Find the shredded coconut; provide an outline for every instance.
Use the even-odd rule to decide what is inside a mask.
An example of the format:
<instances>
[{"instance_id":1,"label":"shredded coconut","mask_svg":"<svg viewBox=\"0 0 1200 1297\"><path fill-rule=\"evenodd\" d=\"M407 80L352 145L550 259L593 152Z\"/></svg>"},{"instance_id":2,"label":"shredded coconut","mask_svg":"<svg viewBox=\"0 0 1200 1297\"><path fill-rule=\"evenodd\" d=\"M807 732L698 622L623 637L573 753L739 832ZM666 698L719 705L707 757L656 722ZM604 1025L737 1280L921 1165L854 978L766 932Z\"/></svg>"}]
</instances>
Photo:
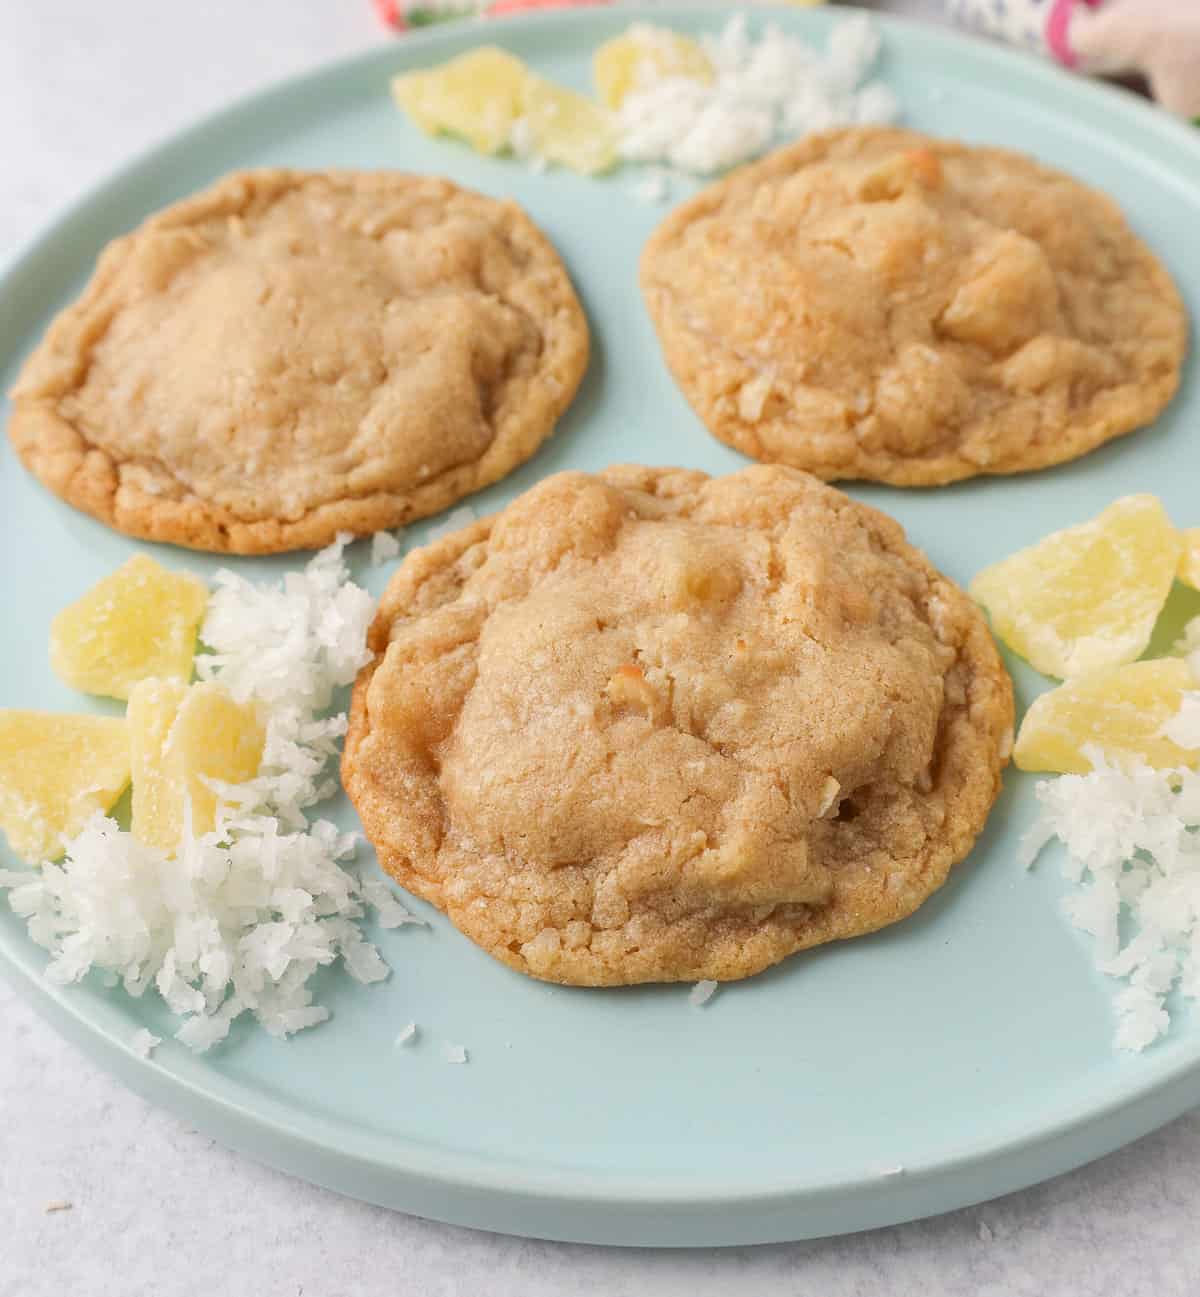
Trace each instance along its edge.
<instances>
[{"instance_id":1,"label":"shredded coconut","mask_svg":"<svg viewBox=\"0 0 1200 1297\"><path fill-rule=\"evenodd\" d=\"M642 162L667 162L685 172L708 174L756 157L779 138L842 125L889 123L899 115L900 105L893 92L882 82L866 80L880 49L878 29L866 16L856 16L834 25L825 54L770 24L757 41L750 35L744 15L732 17L719 35L701 38L716 75L710 85L676 75L649 76L626 96L616 114L624 159Z\"/></svg>"},{"instance_id":2,"label":"shredded coconut","mask_svg":"<svg viewBox=\"0 0 1200 1297\"><path fill-rule=\"evenodd\" d=\"M370 552L370 562L373 566L377 566L399 555L402 548L401 540L396 532L380 531L373 534Z\"/></svg>"},{"instance_id":3,"label":"shredded coconut","mask_svg":"<svg viewBox=\"0 0 1200 1297\"><path fill-rule=\"evenodd\" d=\"M400 1032L395 1039L393 1043L395 1047L400 1047L410 1043L414 1040L418 1032L418 1028L416 1022L409 1022Z\"/></svg>"},{"instance_id":4,"label":"shredded coconut","mask_svg":"<svg viewBox=\"0 0 1200 1297\"><path fill-rule=\"evenodd\" d=\"M398 899L390 887L383 879L364 879L359 886L364 898L376 912L376 921L383 929L393 929L409 924L425 927L429 926L425 920L411 913Z\"/></svg>"},{"instance_id":5,"label":"shredded coconut","mask_svg":"<svg viewBox=\"0 0 1200 1297\"><path fill-rule=\"evenodd\" d=\"M690 1005L698 1007L707 1003L715 993L719 984L713 980L702 980L694 985L689 992L688 999Z\"/></svg>"},{"instance_id":6,"label":"shredded coconut","mask_svg":"<svg viewBox=\"0 0 1200 1297\"><path fill-rule=\"evenodd\" d=\"M468 1051L464 1046L453 1044L446 1044L443 1049L443 1053L444 1061L449 1064L464 1064L468 1062Z\"/></svg>"},{"instance_id":7,"label":"shredded coconut","mask_svg":"<svg viewBox=\"0 0 1200 1297\"><path fill-rule=\"evenodd\" d=\"M532 124L527 117L522 116L513 120L510 128L509 145L514 155L519 158L526 160L533 160L536 155L536 144Z\"/></svg>"},{"instance_id":8,"label":"shredded coconut","mask_svg":"<svg viewBox=\"0 0 1200 1297\"><path fill-rule=\"evenodd\" d=\"M44 1212L48 1214L71 1210L74 1206L70 1201L59 1199L45 1203Z\"/></svg>"},{"instance_id":9,"label":"shredded coconut","mask_svg":"<svg viewBox=\"0 0 1200 1297\"><path fill-rule=\"evenodd\" d=\"M1162 736L1184 749L1200 751L1200 691L1184 694L1180 709L1162 728Z\"/></svg>"},{"instance_id":10,"label":"shredded coconut","mask_svg":"<svg viewBox=\"0 0 1200 1297\"><path fill-rule=\"evenodd\" d=\"M652 166L645 169L644 174L628 190L636 202L648 205L656 205L664 202L670 197L670 188L669 173L662 168Z\"/></svg>"},{"instance_id":11,"label":"shredded coconut","mask_svg":"<svg viewBox=\"0 0 1200 1297\"><path fill-rule=\"evenodd\" d=\"M334 689L352 682L358 670L370 657L365 647L365 630L372 614L372 597L350 581L342 554L351 537L346 533L314 557L302 572L288 572L279 586L253 583L225 568L218 571L200 639L212 650L197 657L197 673L202 680L217 679L240 702L253 697L262 702L317 712L329 707Z\"/></svg>"},{"instance_id":12,"label":"shredded coconut","mask_svg":"<svg viewBox=\"0 0 1200 1297\"><path fill-rule=\"evenodd\" d=\"M1188 657L1190 666L1196 676L1200 678L1200 618L1195 618L1185 626L1183 636L1175 648L1175 652Z\"/></svg>"},{"instance_id":13,"label":"shredded coconut","mask_svg":"<svg viewBox=\"0 0 1200 1297\"><path fill-rule=\"evenodd\" d=\"M532 172L539 174L548 170L549 161L545 155L540 152L532 122L524 115L515 119L510 127L509 146L514 156L524 161Z\"/></svg>"},{"instance_id":14,"label":"shredded coconut","mask_svg":"<svg viewBox=\"0 0 1200 1297\"><path fill-rule=\"evenodd\" d=\"M1166 998L1173 989L1191 999L1200 998L1200 773L1192 769L1154 770L1139 759L1117 764L1093 746L1083 750L1094 769L1086 775L1064 775L1037 783L1040 816L1021 844L1021 861L1029 867L1051 839L1058 838L1066 847L1065 876L1080 887L1063 901L1069 921L1095 938L1095 957L1099 969L1122 984L1114 992L1116 1048L1138 1052L1167 1032L1171 1020ZM1192 694L1169 728L1174 732L1194 734L1199 696Z\"/></svg>"},{"instance_id":15,"label":"shredded coconut","mask_svg":"<svg viewBox=\"0 0 1200 1297\"><path fill-rule=\"evenodd\" d=\"M417 922L381 879L362 881L346 867L358 840L322 818L310 822L305 812L338 788L329 768L346 727L345 715L320 716L368 657L364 641L373 601L350 580L341 555L349 537L341 538L279 584L251 583L229 571L220 571L200 638L213 650L196 661L201 679L217 679L240 701L255 699L268 711L266 746L257 777L239 786L213 784L223 799L217 827L199 838L187 831L174 860L143 844L98 812L69 845L63 861L32 871L0 871L13 910L25 919L32 939L52 953L45 976L57 984L77 982L93 967L116 979L135 997L153 986L172 1012L185 1019L175 1037L198 1051L224 1040L237 1017L248 1012L270 1033L281 1037L326 1020L329 1010L314 1003L308 983L317 970L340 959L351 976L366 984L388 977L389 968L358 926L371 905L384 928ZM138 1031L130 1045L141 1053L159 1042L150 1032Z\"/></svg>"},{"instance_id":16,"label":"shredded coconut","mask_svg":"<svg viewBox=\"0 0 1200 1297\"><path fill-rule=\"evenodd\" d=\"M139 1029L133 1036L130 1042L130 1047L136 1055L146 1059L161 1042L162 1038L145 1029Z\"/></svg>"}]
</instances>

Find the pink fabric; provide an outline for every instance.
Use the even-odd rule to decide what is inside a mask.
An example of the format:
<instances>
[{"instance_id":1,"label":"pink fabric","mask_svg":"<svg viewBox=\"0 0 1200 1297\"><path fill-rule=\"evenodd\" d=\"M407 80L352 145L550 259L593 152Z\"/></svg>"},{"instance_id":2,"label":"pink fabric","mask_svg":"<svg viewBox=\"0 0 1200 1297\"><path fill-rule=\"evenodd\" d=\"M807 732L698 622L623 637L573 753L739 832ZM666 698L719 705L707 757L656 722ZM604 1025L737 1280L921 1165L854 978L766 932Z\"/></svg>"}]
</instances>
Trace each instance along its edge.
<instances>
[{"instance_id":1,"label":"pink fabric","mask_svg":"<svg viewBox=\"0 0 1200 1297\"><path fill-rule=\"evenodd\" d=\"M1048 47L1056 60L1066 67L1074 67L1078 59L1070 46L1068 38L1071 12L1078 2L1094 8L1098 7L1102 0L1054 0L1047 18L1045 36Z\"/></svg>"},{"instance_id":2,"label":"pink fabric","mask_svg":"<svg viewBox=\"0 0 1200 1297\"><path fill-rule=\"evenodd\" d=\"M405 25L403 15L398 0L372 0L374 8L378 17L387 26L401 30Z\"/></svg>"}]
</instances>

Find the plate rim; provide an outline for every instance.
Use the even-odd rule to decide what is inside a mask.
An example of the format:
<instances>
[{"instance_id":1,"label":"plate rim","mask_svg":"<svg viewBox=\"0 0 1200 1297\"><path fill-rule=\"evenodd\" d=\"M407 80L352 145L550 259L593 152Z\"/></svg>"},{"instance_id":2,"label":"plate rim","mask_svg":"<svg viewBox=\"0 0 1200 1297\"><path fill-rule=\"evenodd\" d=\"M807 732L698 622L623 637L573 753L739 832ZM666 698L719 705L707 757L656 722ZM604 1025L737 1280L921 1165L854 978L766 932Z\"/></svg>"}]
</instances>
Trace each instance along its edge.
<instances>
[{"instance_id":1,"label":"plate rim","mask_svg":"<svg viewBox=\"0 0 1200 1297\"><path fill-rule=\"evenodd\" d=\"M764 1188L731 1188L728 1176L709 1182L682 1175L605 1175L572 1169L511 1165L498 1157L425 1147L401 1136L386 1137L387 1157L338 1146L283 1119L288 1110L333 1131L339 1123L291 1108L263 1092L254 1092L254 1107L239 1100L245 1084L210 1071L207 1086L188 1074L199 1058L141 1059L65 989L52 986L40 975L41 948L14 951L0 938L0 972L69 1040L136 1091L244 1153L338 1191L440 1220L569 1241L680 1245L784 1241L914 1219L1023 1187L1091 1160L1169 1121L1200 1101L1200 1059L1173 1050L1152 1066L1136 1089L1114 1094L1081 1114L1064 1112L1018 1138L995 1136L868 1182L856 1167L842 1180L805 1184L802 1179L759 1177ZM317 94L348 77L368 78L411 63L413 54L479 42L479 25L457 24L404 34L405 40L331 60L238 97L155 141L58 208L48 221L0 262L0 303L11 297L14 284L79 226L86 228L96 203L119 198L143 174L249 114ZM791 26L819 31L861 11L886 35L990 65L1043 89L1122 117L1174 159L1192 154L1200 177L1200 131L1120 89L1077 78L1040 59L921 21L849 7L801 10L787 5L751 6L748 14L757 25L781 17ZM508 45L566 28L637 20L721 24L733 11L698 4L619 4L517 15L487 27L489 40ZM1006 1186L941 1202L922 1206L948 1179L961 1181L1005 1158L1014 1163ZM504 1222L520 1200L554 1205L562 1224L538 1231ZM858 1195L869 1200L855 1222L830 1227L820 1212L804 1223L805 1210ZM730 1235L713 1239L704 1208L729 1212ZM754 1212L768 1205L794 1223L757 1230ZM634 1216L651 1205L674 1217L653 1221L648 1238ZM431 1210L419 1195L434 1185L451 1196ZM1200 196L1200 188L1174 170L1170 179ZM1099 1141L1083 1152L1075 1145L1102 1130ZM321 1165L296 1169L306 1156ZM376 1182L393 1179L395 1193Z\"/></svg>"}]
</instances>

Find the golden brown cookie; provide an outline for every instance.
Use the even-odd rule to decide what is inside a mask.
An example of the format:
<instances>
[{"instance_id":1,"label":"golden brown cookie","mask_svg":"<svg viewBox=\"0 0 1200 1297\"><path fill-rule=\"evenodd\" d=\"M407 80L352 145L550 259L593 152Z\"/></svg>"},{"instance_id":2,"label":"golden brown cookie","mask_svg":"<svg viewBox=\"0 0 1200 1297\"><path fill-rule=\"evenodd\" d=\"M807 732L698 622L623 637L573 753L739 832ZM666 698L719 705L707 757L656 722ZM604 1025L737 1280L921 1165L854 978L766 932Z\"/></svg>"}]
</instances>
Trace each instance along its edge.
<instances>
[{"instance_id":1,"label":"golden brown cookie","mask_svg":"<svg viewBox=\"0 0 1200 1297\"><path fill-rule=\"evenodd\" d=\"M1176 391L1186 343L1186 313L1171 278L1107 197L1020 154L944 141L904 130L865 127L809 137L711 186L669 216L646 244L641 265L642 287L668 363L687 399L714 435L755 458L797 466L827 479L869 479L905 486L939 484L979 474L1013 473L1067 461L1153 420Z\"/></svg>"},{"instance_id":2,"label":"golden brown cookie","mask_svg":"<svg viewBox=\"0 0 1200 1297\"><path fill-rule=\"evenodd\" d=\"M368 642L375 656L356 681L342 779L385 869L406 887L443 909L460 929L496 958L537 978L582 985L745 977L802 948L871 931L911 914L970 849L996 796L1013 734L1012 687L980 613L958 587L935 571L894 521L795 469L759 466L716 480L697 472L629 466L549 477L503 511L407 556L383 596Z\"/></svg>"},{"instance_id":3,"label":"golden brown cookie","mask_svg":"<svg viewBox=\"0 0 1200 1297\"><path fill-rule=\"evenodd\" d=\"M325 545L341 530L363 534L425 516L502 477L537 450L573 397L589 356L587 324L564 268L549 242L516 205L463 190L445 180L394 173L312 173L272 170L229 175L211 188L166 209L106 249L81 299L59 316L17 380L9 432L22 461L57 495L126 534L214 551L262 553Z\"/></svg>"}]
</instances>

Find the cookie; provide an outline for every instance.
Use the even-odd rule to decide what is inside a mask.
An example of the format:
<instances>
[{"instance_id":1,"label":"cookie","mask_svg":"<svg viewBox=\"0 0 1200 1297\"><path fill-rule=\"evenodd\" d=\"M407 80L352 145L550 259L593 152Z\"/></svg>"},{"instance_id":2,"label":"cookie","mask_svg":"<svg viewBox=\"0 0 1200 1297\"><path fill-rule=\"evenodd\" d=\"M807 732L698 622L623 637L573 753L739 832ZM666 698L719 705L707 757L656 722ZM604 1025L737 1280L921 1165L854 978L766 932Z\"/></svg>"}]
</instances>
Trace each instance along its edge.
<instances>
[{"instance_id":1,"label":"cookie","mask_svg":"<svg viewBox=\"0 0 1200 1297\"><path fill-rule=\"evenodd\" d=\"M517 206L463 190L445 180L397 173L264 171L235 174L160 213L106 249L82 298L59 316L22 370L14 390L9 433L22 462L61 498L128 535L219 552L263 553L324 546L341 530L363 535L433 513L503 476L535 452L570 402L588 362L588 328L570 281L553 247Z\"/></svg>"},{"instance_id":2,"label":"cookie","mask_svg":"<svg viewBox=\"0 0 1200 1297\"><path fill-rule=\"evenodd\" d=\"M903 130L865 127L809 137L717 182L669 216L645 245L641 283L668 365L687 399L715 437L757 459L800 467L827 480L865 479L905 486L940 484L980 474L1012 474L1069 460L1152 421L1176 392L1186 343L1185 309L1170 277L1107 197L1020 154L944 141Z\"/></svg>"},{"instance_id":3,"label":"cookie","mask_svg":"<svg viewBox=\"0 0 1200 1297\"><path fill-rule=\"evenodd\" d=\"M505 964L538 978L582 986L745 977L807 947L872 931L911 914L970 849L997 794L1013 734L1012 688L980 613L957 586L936 572L892 520L795 469L756 466L722 479L684 470L618 466L594 477L573 471L547 478L500 513L408 555L389 584L370 633L371 661L356 680L341 777L384 868L402 885L441 908L465 934Z\"/></svg>"}]
</instances>

